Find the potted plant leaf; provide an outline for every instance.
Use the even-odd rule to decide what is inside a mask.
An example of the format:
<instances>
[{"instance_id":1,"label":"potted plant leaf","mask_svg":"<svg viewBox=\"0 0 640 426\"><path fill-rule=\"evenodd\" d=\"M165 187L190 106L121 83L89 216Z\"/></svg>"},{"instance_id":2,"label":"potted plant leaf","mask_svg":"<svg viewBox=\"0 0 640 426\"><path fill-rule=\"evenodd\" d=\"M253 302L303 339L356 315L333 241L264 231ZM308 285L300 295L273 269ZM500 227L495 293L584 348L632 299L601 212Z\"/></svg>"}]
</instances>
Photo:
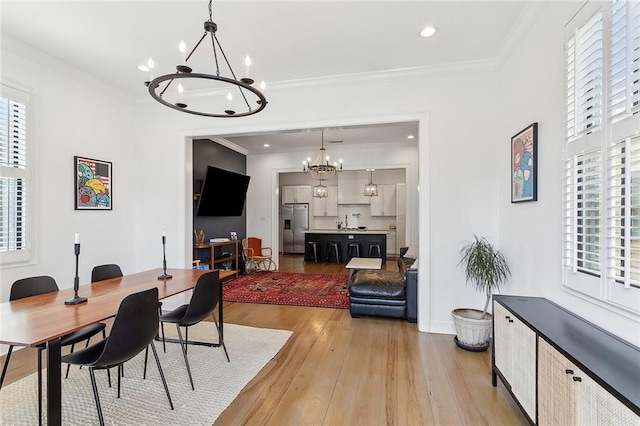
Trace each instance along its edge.
<instances>
[{"instance_id":1,"label":"potted plant leaf","mask_svg":"<svg viewBox=\"0 0 640 426\"><path fill-rule=\"evenodd\" d=\"M511 273L505 257L490 243L484 237L480 238L474 234L474 240L466 244L460 251L461 258L458 265L464 270L467 285L471 283L477 291L485 293L486 298L483 310L468 308L459 308L452 311L457 334L455 340L456 344L461 348L473 351L483 351L487 349L492 325L492 315L487 312L493 291L498 289L501 284L506 282Z\"/></svg>"}]
</instances>

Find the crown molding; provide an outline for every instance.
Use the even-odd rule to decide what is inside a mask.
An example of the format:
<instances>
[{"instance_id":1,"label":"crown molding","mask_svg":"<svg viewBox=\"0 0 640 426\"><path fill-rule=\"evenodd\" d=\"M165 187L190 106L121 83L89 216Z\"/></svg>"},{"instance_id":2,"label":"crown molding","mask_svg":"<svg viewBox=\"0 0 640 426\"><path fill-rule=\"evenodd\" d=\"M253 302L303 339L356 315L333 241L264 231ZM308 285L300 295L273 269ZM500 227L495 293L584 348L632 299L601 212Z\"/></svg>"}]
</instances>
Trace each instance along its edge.
<instances>
[{"instance_id":1,"label":"crown molding","mask_svg":"<svg viewBox=\"0 0 640 426\"><path fill-rule=\"evenodd\" d=\"M132 96L117 87L71 65L54 56L33 47L7 35L0 33L0 52L9 52L27 60L31 61L43 67L63 75L76 82L81 82L85 84L96 88L127 104L132 104Z\"/></svg>"},{"instance_id":2,"label":"crown molding","mask_svg":"<svg viewBox=\"0 0 640 426\"><path fill-rule=\"evenodd\" d=\"M515 24L511 29L508 35L501 44L494 55L493 61L500 68L504 65L510 56L521 42L550 2L548 1L529 1L518 18Z\"/></svg>"}]
</instances>

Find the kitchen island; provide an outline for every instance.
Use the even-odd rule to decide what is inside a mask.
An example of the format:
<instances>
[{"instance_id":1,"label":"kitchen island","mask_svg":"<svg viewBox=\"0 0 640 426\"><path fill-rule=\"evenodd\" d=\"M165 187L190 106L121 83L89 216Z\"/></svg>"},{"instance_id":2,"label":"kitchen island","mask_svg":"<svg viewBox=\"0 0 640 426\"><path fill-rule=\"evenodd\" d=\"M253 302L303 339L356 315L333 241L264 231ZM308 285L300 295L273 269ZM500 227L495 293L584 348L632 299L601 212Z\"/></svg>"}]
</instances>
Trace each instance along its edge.
<instances>
[{"instance_id":1,"label":"kitchen island","mask_svg":"<svg viewBox=\"0 0 640 426\"><path fill-rule=\"evenodd\" d=\"M360 247L360 257L369 258L369 248L371 244L380 244L380 252L383 265L386 261L386 243L387 231L379 230L357 230L357 229L335 230L311 229L305 233L305 247L308 247L308 242L313 241L318 242L318 256L321 261L327 261L328 243L335 242L340 246L341 263L347 263L347 249L349 243L358 243ZM379 257L374 251L374 257Z\"/></svg>"}]
</instances>

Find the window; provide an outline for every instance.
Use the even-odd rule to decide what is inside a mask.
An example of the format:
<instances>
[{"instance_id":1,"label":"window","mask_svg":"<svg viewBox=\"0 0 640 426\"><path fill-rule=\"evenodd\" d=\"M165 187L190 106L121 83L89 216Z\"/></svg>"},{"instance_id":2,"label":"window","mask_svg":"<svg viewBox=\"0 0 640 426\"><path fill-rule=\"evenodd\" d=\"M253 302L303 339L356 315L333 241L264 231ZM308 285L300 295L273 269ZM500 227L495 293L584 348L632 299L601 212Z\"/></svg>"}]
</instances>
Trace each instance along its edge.
<instances>
[{"instance_id":1,"label":"window","mask_svg":"<svg viewBox=\"0 0 640 426\"><path fill-rule=\"evenodd\" d=\"M640 312L640 42L640 2L616 0L603 6L599 3L585 6L569 24L565 47L566 59L566 126L564 155L563 248L563 282L564 286L636 314Z\"/></svg>"},{"instance_id":2,"label":"window","mask_svg":"<svg viewBox=\"0 0 640 426\"><path fill-rule=\"evenodd\" d=\"M28 158L29 130L29 94L3 84L0 87L0 264L7 264L26 261L30 260L30 254L29 195L30 171Z\"/></svg>"}]
</instances>

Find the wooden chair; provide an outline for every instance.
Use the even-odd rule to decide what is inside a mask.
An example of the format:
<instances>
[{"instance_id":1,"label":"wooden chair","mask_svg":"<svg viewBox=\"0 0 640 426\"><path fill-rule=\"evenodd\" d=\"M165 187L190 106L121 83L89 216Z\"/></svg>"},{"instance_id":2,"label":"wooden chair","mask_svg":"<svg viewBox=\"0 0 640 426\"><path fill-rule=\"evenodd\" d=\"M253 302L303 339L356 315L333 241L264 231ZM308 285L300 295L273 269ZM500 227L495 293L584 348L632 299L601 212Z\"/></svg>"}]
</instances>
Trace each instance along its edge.
<instances>
[{"instance_id":1,"label":"wooden chair","mask_svg":"<svg viewBox=\"0 0 640 426\"><path fill-rule=\"evenodd\" d=\"M247 274L257 271L273 271L277 270L277 266L272 257L272 251L271 247L262 247L262 240L259 238L253 237L243 238L242 242L243 254L245 258Z\"/></svg>"}]
</instances>

